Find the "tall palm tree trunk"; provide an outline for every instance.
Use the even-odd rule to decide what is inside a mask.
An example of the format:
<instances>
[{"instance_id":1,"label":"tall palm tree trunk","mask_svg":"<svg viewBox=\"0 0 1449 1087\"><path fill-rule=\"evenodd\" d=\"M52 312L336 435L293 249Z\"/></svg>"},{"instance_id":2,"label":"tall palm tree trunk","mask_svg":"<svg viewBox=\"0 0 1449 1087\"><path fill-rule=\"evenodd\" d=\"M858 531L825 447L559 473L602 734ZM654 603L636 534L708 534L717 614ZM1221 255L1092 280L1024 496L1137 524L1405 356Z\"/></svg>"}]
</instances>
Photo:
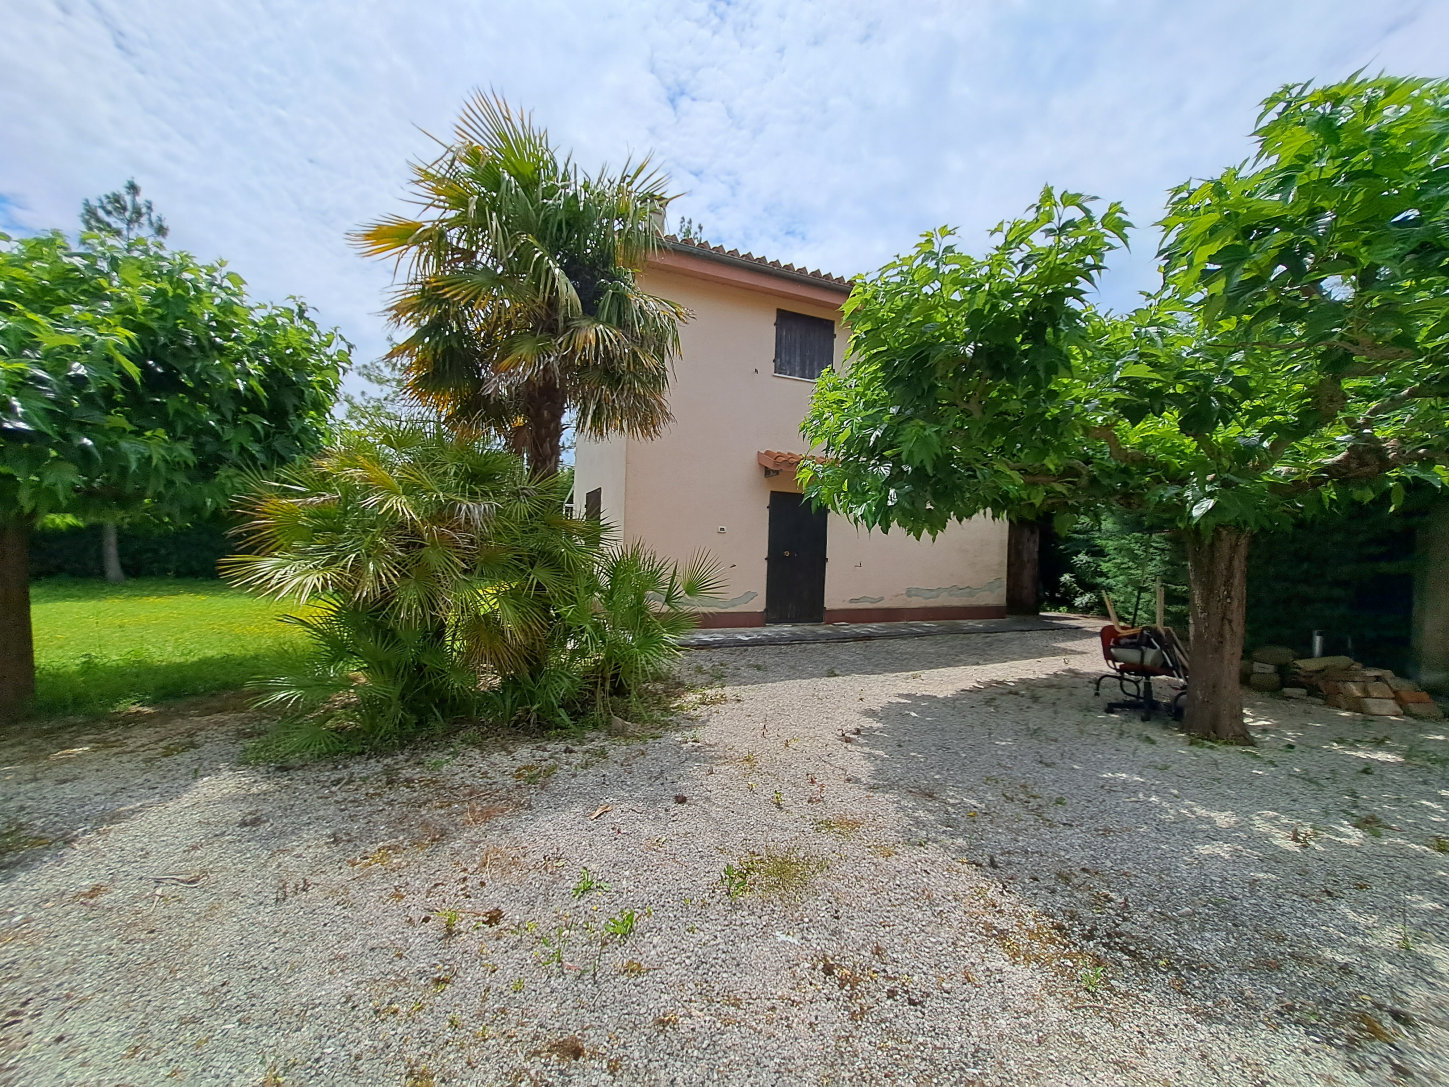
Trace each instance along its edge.
<instances>
[{"instance_id":1,"label":"tall palm tree trunk","mask_svg":"<svg viewBox=\"0 0 1449 1087\"><path fill-rule=\"evenodd\" d=\"M541 379L530 384L523 394L522 413L524 417L522 451L530 472L536 476L553 476L559 472L562 450L563 424L566 402L564 390L556 379Z\"/></svg>"}]
</instances>

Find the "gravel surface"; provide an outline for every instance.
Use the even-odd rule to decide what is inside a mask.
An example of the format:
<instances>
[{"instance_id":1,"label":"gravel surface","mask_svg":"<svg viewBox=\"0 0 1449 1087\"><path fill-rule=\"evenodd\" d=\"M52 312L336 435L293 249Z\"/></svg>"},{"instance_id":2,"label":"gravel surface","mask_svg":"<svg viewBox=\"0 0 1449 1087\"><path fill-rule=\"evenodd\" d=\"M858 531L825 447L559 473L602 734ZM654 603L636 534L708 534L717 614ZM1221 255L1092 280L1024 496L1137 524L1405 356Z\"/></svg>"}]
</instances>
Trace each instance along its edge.
<instances>
[{"instance_id":1,"label":"gravel surface","mask_svg":"<svg viewBox=\"0 0 1449 1087\"><path fill-rule=\"evenodd\" d=\"M1091 694L1096 635L1070 626L1061 630L691 652L682 668L702 688L689 715L662 735L446 744L398 756L284 770L239 764L240 743L258 724L234 704L196 704L138 720L9 736L1 747L0 1084L122 1085L816 1084L1443 1084L1449 1074L1449 853L1449 746L1444 725L1365 718L1269 696L1250 703L1257 749L1194 746L1162 724L1105 716Z\"/></svg>"}]
</instances>

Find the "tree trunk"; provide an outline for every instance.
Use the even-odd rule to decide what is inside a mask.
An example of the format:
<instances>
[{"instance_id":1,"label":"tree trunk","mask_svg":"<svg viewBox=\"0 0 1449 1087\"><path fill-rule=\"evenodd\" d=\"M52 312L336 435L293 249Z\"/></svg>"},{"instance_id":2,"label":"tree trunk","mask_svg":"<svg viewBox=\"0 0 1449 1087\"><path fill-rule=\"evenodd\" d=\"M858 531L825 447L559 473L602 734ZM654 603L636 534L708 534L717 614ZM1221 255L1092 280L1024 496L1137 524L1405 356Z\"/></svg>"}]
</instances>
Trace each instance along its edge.
<instances>
[{"instance_id":1,"label":"tree trunk","mask_svg":"<svg viewBox=\"0 0 1449 1087\"><path fill-rule=\"evenodd\" d=\"M1006 591L1006 611L1014 615L1039 615L1038 593L1041 531L1039 522L1011 520L1008 527Z\"/></svg>"},{"instance_id":2,"label":"tree trunk","mask_svg":"<svg viewBox=\"0 0 1449 1087\"><path fill-rule=\"evenodd\" d=\"M565 405L564 389L556 382L542 380L532 384L523 395L523 408L526 432L523 447L525 459L530 472L537 477L557 475L560 466Z\"/></svg>"},{"instance_id":3,"label":"tree trunk","mask_svg":"<svg viewBox=\"0 0 1449 1087\"><path fill-rule=\"evenodd\" d=\"M120 562L118 543L118 531L116 523L112 521L104 521L101 525L102 564L105 580L110 583L116 584L125 583L126 577Z\"/></svg>"},{"instance_id":4,"label":"tree trunk","mask_svg":"<svg viewBox=\"0 0 1449 1087\"><path fill-rule=\"evenodd\" d=\"M28 583L28 549L31 526L28 520L16 517L0 519L0 720L13 720L20 717L35 693L35 669Z\"/></svg>"},{"instance_id":5,"label":"tree trunk","mask_svg":"<svg viewBox=\"0 0 1449 1087\"><path fill-rule=\"evenodd\" d=\"M1220 525L1207 534L1189 531L1187 537L1190 589L1190 675L1185 711L1185 726L1188 731L1213 740L1250 745L1254 743L1244 723L1239 670L1245 634L1246 572L1250 535L1241 529Z\"/></svg>"}]
</instances>

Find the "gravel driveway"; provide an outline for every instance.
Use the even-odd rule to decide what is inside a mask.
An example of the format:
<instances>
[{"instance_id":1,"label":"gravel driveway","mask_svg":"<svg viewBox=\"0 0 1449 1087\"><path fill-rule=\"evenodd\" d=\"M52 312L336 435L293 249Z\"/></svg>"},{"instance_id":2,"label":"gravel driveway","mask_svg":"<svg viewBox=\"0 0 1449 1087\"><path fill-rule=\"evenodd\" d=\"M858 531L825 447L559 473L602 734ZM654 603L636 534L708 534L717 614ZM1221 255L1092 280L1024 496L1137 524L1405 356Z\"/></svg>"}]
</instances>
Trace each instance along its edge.
<instances>
[{"instance_id":1,"label":"gravel driveway","mask_svg":"<svg viewBox=\"0 0 1449 1087\"><path fill-rule=\"evenodd\" d=\"M1103 716L1089 689L1097 641L1084 626L1045 631L691 652L682 668L701 689L691 714L661 736L445 744L399 756L280 770L239 764L240 742L257 723L233 705L8 738L1 747L0 1084L134 1085L835 1084L1416 1084L1449 1082L1449 745L1443 725L1364 718L1273 697L1251 703L1256 750L1195 746L1160 724Z\"/></svg>"}]
</instances>

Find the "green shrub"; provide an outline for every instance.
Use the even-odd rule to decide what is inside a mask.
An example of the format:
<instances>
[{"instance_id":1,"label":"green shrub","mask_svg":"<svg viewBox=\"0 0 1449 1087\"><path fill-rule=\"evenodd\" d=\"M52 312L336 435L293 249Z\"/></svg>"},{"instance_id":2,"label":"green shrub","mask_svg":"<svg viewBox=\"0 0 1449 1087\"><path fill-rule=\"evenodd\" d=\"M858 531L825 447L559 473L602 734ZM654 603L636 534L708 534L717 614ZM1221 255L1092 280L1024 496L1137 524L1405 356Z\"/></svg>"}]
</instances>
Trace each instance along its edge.
<instances>
[{"instance_id":1,"label":"green shrub","mask_svg":"<svg viewBox=\"0 0 1449 1087\"><path fill-rule=\"evenodd\" d=\"M1101 593L1109 593L1121 622L1142 624L1155 621L1155 584L1160 577L1164 586L1167 624L1186 634L1188 594L1186 560L1181 543L1168 533L1148 533L1138 519L1126 512L1105 510L1099 522L1081 521L1068 534L1051 544L1057 554L1043 564L1049 569L1054 565L1062 571L1055 585L1047 585L1046 603L1080 613L1106 615Z\"/></svg>"},{"instance_id":2,"label":"green shrub","mask_svg":"<svg viewBox=\"0 0 1449 1087\"><path fill-rule=\"evenodd\" d=\"M639 546L612 548L608 527L564 515L568 480L531 478L513 454L472 444L431 425L399 425L376 436L348 435L322 456L258 486L244 504L245 522L238 531L248 553L225 561L222 572L240 587L313 605L297 619L315 650L309 668L268 681L262 701L290 713L270 745L278 754L316 754L390 745L451 720L478 717L509 725L560 727L603 718L663 675L693 617L684 608L719 589L716 565L701 556L682 571Z\"/></svg>"}]
</instances>

